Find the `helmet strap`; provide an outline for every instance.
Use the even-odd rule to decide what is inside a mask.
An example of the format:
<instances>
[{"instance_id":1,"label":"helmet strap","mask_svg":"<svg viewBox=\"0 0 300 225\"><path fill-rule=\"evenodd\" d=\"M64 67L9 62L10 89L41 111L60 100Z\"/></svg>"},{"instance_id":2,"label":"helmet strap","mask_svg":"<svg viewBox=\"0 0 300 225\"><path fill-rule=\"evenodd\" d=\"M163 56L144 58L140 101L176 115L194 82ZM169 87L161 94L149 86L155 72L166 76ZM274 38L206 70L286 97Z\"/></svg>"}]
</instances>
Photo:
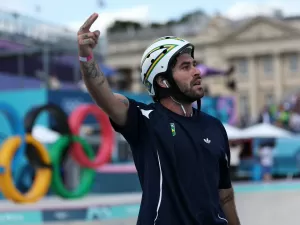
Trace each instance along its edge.
<instances>
[{"instance_id":1,"label":"helmet strap","mask_svg":"<svg viewBox=\"0 0 300 225\"><path fill-rule=\"evenodd\" d=\"M167 80L170 85L171 86L167 88L163 88L157 85L155 88L159 90L154 91L159 95L155 97L158 100L163 98L170 97L172 101L179 105L181 108L184 114L184 116L188 116L184 107L184 103L189 103L187 104L194 102L195 100L187 96L183 93L182 93L180 89L176 83L172 76L166 76L166 74L164 74L165 79ZM198 103L197 111L200 111L200 106ZM193 116L193 112L192 114L189 116Z\"/></svg>"}]
</instances>

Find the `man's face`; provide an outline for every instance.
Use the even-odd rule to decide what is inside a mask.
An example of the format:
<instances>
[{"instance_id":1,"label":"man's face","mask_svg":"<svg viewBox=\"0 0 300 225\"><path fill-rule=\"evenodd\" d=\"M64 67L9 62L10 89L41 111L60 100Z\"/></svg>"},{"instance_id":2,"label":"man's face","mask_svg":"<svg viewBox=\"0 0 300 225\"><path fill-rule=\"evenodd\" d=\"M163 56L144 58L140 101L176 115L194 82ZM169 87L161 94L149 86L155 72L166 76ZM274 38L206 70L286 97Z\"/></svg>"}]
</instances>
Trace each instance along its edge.
<instances>
[{"instance_id":1,"label":"man's face","mask_svg":"<svg viewBox=\"0 0 300 225\"><path fill-rule=\"evenodd\" d=\"M173 76L176 83L182 92L183 93L187 96L196 101L203 97L204 93L204 89L201 85L201 78L199 69L196 68L196 63L194 59L188 54L183 54L179 56L178 55L176 64L173 69Z\"/></svg>"}]
</instances>

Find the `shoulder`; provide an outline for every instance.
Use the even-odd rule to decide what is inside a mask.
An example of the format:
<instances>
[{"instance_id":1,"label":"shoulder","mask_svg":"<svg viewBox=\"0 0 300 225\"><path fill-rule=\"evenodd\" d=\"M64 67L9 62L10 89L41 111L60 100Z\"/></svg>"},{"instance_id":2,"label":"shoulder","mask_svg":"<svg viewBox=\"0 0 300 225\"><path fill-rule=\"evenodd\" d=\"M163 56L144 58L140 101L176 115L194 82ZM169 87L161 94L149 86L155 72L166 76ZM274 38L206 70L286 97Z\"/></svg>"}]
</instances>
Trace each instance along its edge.
<instances>
[{"instance_id":1,"label":"shoulder","mask_svg":"<svg viewBox=\"0 0 300 225\"><path fill-rule=\"evenodd\" d=\"M201 111L201 116L203 121L205 121L206 125L206 127L209 127L209 129L213 130L214 134L217 134L221 136L223 141L227 142L228 140L227 132L222 122L218 119L206 113L202 112Z\"/></svg>"},{"instance_id":2,"label":"shoulder","mask_svg":"<svg viewBox=\"0 0 300 225\"><path fill-rule=\"evenodd\" d=\"M129 114L137 116L136 112L137 113L142 116L141 118L148 120L152 120L156 118L157 118L156 113L157 110L156 103L146 103L140 102L130 98L128 98L129 108ZM133 113L134 112L136 113Z\"/></svg>"},{"instance_id":3,"label":"shoulder","mask_svg":"<svg viewBox=\"0 0 300 225\"><path fill-rule=\"evenodd\" d=\"M225 130L224 126L220 120L215 117L212 116L208 114L201 111L201 116L204 120L205 121L211 126L215 127L213 128L218 128L222 130Z\"/></svg>"},{"instance_id":4,"label":"shoulder","mask_svg":"<svg viewBox=\"0 0 300 225\"><path fill-rule=\"evenodd\" d=\"M154 103L151 102L147 104L136 100L134 98L121 94L117 93L113 93L114 96L120 101L124 102L125 105L132 106L135 108L138 107L142 109L148 109L152 108Z\"/></svg>"},{"instance_id":5,"label":"shoulder","mask_svg":"<svg viewBox=\"0 0 300 225\"><path fill-rule=\"evenodd\" d=\"M140 109L141 110L154 110L155 108L155 103L148 103L148 104L141 102L135 100L131 98L127 98L129 102L129 106L131 103L131 105L136 107Z\"/></svg>"}]
</instances>

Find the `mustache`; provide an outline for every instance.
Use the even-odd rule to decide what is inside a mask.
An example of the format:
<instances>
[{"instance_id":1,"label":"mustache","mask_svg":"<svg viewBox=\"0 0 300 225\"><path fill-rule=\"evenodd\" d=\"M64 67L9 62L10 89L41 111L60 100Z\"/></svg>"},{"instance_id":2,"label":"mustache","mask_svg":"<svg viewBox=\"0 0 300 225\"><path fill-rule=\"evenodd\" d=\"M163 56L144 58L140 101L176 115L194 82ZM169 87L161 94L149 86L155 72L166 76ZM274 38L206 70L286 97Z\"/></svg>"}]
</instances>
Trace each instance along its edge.
<instances>
[{"instance_id":1,"label":"mustache","mask_svg":"<svg viewBox=\"0 0 300 225\"><path fill-rule=\"evenodd\" d=\"M192 79L194 80L191 81L191 85L193 85L197 82L200 81L200 85L202 81L202 80L201 76L198 76Z\"/></svg>"}]
</instances>

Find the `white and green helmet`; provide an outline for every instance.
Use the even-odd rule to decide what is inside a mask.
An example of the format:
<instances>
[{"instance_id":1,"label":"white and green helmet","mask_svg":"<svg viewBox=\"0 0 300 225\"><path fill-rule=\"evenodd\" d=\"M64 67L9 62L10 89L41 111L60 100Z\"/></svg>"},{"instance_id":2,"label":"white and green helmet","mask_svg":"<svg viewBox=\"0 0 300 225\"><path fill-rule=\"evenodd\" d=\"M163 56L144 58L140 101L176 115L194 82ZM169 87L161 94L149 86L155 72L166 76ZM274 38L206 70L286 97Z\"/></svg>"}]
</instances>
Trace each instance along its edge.
<instances>
[{"instance_id":1,"label":"white and green helmet","mask_svg":"<svg viewBox=\"0 0 300 225\"><path fill-rule=\"evenodd\" d=\"M176 55L182 50L189 46L189 47L194 48L189 42L181 38L173 36L166 36L158 39L153 42L145 51L142 57L141 64L140 63L141 71L141 78L143 83L146 87L149 93L149 95L153 96L155 95L155 91L153 87L153 83L155 78L158 74L166 72L168 68L170 61L174 58L172 57ZM193 48L192 51L193 53Z\"/></svg>"}]
</instances>

